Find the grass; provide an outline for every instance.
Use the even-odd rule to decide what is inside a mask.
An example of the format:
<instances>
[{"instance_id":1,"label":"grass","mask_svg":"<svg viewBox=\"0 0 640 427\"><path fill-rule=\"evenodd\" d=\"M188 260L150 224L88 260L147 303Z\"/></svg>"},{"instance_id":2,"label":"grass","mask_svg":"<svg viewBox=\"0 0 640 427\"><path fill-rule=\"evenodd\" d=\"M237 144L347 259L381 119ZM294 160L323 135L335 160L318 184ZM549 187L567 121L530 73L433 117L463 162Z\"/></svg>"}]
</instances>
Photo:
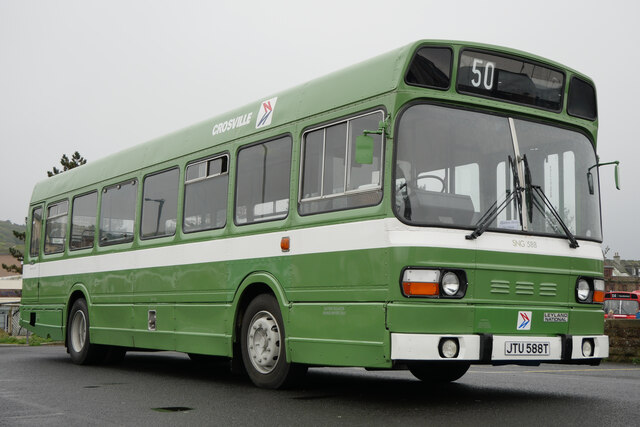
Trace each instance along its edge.
<instances>
[{"instance_id":1,"label":"grass","mask_svg":"<svg viewBox=\"0 0 640 427\"><path fill-rule=\"evenodd\" d=\"M26 337L16 337L8 335L5 331L0 331L0 344L11 344L26 345ZM43 338L32 333L29 337L29 346L38 346L44 343L50 343L55 342L49 338Z\"/></svg>"}]
</instances>

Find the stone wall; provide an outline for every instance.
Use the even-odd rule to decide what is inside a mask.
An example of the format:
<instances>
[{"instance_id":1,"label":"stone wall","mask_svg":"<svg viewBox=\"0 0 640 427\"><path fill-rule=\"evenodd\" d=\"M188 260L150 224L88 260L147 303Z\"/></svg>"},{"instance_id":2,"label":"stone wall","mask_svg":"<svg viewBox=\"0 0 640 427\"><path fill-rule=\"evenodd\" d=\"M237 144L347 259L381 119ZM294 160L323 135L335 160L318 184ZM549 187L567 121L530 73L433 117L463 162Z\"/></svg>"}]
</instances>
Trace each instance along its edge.
<instances>
[{"instance_id":1,"label":"stone wall","mask_svg":"<svg viewBox=\"0 0 640 427\"><path fill-rule=\"evenodd\" d=\"M605 278L605 291L631 291L640 290L640 277L626 277L617 276Z\"/></svg>"},{"instance_id":2,"label":"stone wall","mask_svg":"<svg viewBox=\"0 0 640 427\"><path fill-rule=\"evenodd\" d=\"M605 322L605 334L609 336L610 348L610 353L608 361L617 362L631 362L640 363L640 320L626 319L607 319Z\"/></svg>"}]
</instances>

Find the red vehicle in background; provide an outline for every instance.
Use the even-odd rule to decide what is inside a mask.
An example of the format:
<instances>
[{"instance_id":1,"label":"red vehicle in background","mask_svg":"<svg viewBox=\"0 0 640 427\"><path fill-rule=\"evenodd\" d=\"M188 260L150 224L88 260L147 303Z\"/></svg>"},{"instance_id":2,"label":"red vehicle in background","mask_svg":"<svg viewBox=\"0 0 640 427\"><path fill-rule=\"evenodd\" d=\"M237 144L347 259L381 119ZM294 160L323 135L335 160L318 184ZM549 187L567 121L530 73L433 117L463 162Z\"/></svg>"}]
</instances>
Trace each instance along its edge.
<instances>
[{"instance_id":1,"label":"red vehicle in background","mask_svg":"<svg viewBox=\"0 0 640 427\"><path fill-rule=\"evenodd\" d=\"M619 291L612 291L605 294L603 309L605 313L605 318L626 319L640 319L640 291L627 292Z\"/></svg>"}]
</instances>

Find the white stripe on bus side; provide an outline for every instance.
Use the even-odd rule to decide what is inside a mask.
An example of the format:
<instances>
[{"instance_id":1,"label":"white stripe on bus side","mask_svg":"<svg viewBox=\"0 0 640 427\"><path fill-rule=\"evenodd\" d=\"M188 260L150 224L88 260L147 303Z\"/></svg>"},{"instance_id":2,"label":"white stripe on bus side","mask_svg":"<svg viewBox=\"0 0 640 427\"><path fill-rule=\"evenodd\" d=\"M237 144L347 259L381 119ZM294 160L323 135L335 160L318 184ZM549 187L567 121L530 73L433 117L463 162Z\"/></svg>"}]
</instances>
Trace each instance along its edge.
<instances>
[{"instance_id":1,"label":"white stripe on bus side","mask_svg":"<svg viewBox=\"0 0 640 427\"><path fill-rule=\"evenodd\" d=\"M260 258L384 248L389 247L437 247L499 252L513 252L525 254L550 255L602 260L602 254L599 243L580 240L580 248L570 249L567 240L562 238L551 238L487 232L475 240L465 240L468 230L415 227L408 226L392 218L330 225L213 240L193 243L174 244L161 247L43 262L36 265L24 265L24 279L36 277L44 277L125 270ZM286 236L290 237L290 252L282 253L279 240Z\"/></svg>"}]
</instances>

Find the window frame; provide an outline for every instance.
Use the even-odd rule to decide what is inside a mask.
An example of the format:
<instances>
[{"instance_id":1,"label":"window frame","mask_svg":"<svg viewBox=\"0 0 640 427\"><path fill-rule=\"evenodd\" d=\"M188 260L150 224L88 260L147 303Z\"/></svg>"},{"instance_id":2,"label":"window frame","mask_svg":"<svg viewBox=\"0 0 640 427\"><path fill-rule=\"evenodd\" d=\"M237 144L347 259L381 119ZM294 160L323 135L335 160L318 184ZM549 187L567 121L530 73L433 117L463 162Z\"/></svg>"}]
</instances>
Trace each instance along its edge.
<instances>
[{"instance_id":1,"label":"window frame","mask_svg":"<svg viewBox=\"0 0 640 427\"><path fill-rule=\"evenodd\" d=\"M344 117L305 129L302 134L300 142L300 153L297 202L299 215L305 216L356 209L367 207L376 206L380 204L384 198L384 176L386 131L381 135L380 166L379 182L378 186L374 188L347 190L349 172L351 165L350 147L348 137L350 129L349 122L364 117L378 113L382 113L382 121L387 120L387 114L384 108L380 107L374 109L365 111L354 115ZM324 196L322 195L303 199L303 187L306 145L306 135L312 132L324 129L322 171L320 179L321 187L323 186L325 174L324 167L324 157L326 141L326 129L343 123L347 123L347 128L345 140L345 176L344 185L345 191ZM303 202L310 202L366 193L380 191L381 195L380 200L376 203L336 209L305 213L300 212L300 207Z\"/></svg>"},{"instance_id":2,"label":"window frame","mask_svg":"<svg viewBox=\"0 0 640 427\"><path fill-rule=\"evenodd\" d=\"M99 202L99 193L97 189L81 194L72 197L71 204L71 218L69 230L69 237L71 237L73 229L74 205L76 199L87 196L93 193L97 194L96 195L96 207L94 229L94 237L92 245L86 247L72 248L69 241L68 247L70 251L74 251L92 249L96 246L96 231L99 231L98 222L98 218L99 214L98 210Z\"/></svg>"},{"instance_id":3,"label":"window frame","mask_svg":"<svg viewBox=\"0 0 640 427\"><path fill-rule=\"evenodd\" d=\"M139 190L136 188L136 193L135 198L136 202L134 206L134 210L132 234L131 238L129 239L112 240L103 242L100 237L102 233L101 223L103 218L104 196L105 192L110 188L125 185L135 184L139 189L139 178L134 176L134 177L116 183L103 186L100 191L99 207L100 206L98 219L97 223L98 227L98 246L103 247L131 243L135 241L136 227L135 223L137 219L137 207L139 194Z\"/></svg>"},{"instance_id":4,"label":"window frame","mask_svg":"<svg viewBox=\"0 0 640 427\"><path fill-rule=\"evenodd\" d=\"M28 252L30 260L39 258L41 254L41 244L43 240L42 238L44 217L44 205L42 204L31 207L31 220L29 234L30 234L29 245L29 250ZM33 242L34 215L36 210L41 209L40 218L40 229L37 238L37 247L34 254L33 247L34 240Z\"/></svg>"},{"instance_id":5,"label":"window frame","mask_svg":"<svg viewBox=\"0 0 640 427\"><path fill-rule=\"evenodd\" d=\"M245 226L285 220L289 217L291 209L291 176L293 167L294 140L291 133L285 133L276 136L239 146L236 150L235 155L234 188L233 210L232 212L234 226ZM239 223L236 221L238 190L238 180L239 166L240 152L245 149L279 140L284 138L288 138L290 143L290 153L289 162L290 166L289 171L289 192L287 200L288 204L287 210L285 216L244 223Z\"/></svg>"},{"instance_id":6,"label":"window frame","mask_svg":"<svg viewBox=\"0 0 640 427\"><path fill-rule=\"evenodd\" d=\"M142 180L142 184L140 208L138 230L140 240L148 240L166 237L171 237L176 236L178 219L178 209L180 202L180 167L176 165L159 171L151 172L143 176ZM173 171L177 169L178 175L178 179L176 199L176 226L172 234L168 234L145 236L143 234L144 205L145 203L144 197L145 191L145 185L147 178L162 174L168 172Z\"/></svg>"},{"instance_id":7,"label":"window frame","mask_svg":"<svg viewBox=\"0 0 640 427\"><path fill-rule=\"evenodd\" d=\"M224 229L228 223L228 217L229 211L228 207L229 197L229 190L230 178L229 177L227 182L227 196L225 201L226 207L226 214L224 226L205 228L189 231L185 230L186 209L187 193L186 191L187 185L220 177L226 175L230 177L230 154L226 151L191 161L186 164L184 170L182 209L182 218L181 225L182 233L187 234L202 232L206 231ZM195 165L202 163L207 163L220 158L226 158L226 172L213 175L208 175L187 181L187 172L189 167Z\"/></svg>"},{"instance_id":8,"label":"window frame","mask_svg":"<svg viewBox=\"0 0 640 427\"><path fill-rule=\"evenodd\" d=\"M44 237L43 241L44 245L43 247L42 254L47 256L61 253L65 252L68 243L69 221L69 215L70 211L69 206L69 198L64 198L51 203L47 203L44 210L46 213L46 218L44 218ZM66 217L64 237L64 241L61 245L61 249L51 252L47 252L46 248L46 244L47 234L49 224L49 220L53 220L58 218L62 218ZM50 217L49 214L49 209L62 204L66 202L67 206L67 211L63 214L57 214Z\"/></svg>"}]
</instances>

